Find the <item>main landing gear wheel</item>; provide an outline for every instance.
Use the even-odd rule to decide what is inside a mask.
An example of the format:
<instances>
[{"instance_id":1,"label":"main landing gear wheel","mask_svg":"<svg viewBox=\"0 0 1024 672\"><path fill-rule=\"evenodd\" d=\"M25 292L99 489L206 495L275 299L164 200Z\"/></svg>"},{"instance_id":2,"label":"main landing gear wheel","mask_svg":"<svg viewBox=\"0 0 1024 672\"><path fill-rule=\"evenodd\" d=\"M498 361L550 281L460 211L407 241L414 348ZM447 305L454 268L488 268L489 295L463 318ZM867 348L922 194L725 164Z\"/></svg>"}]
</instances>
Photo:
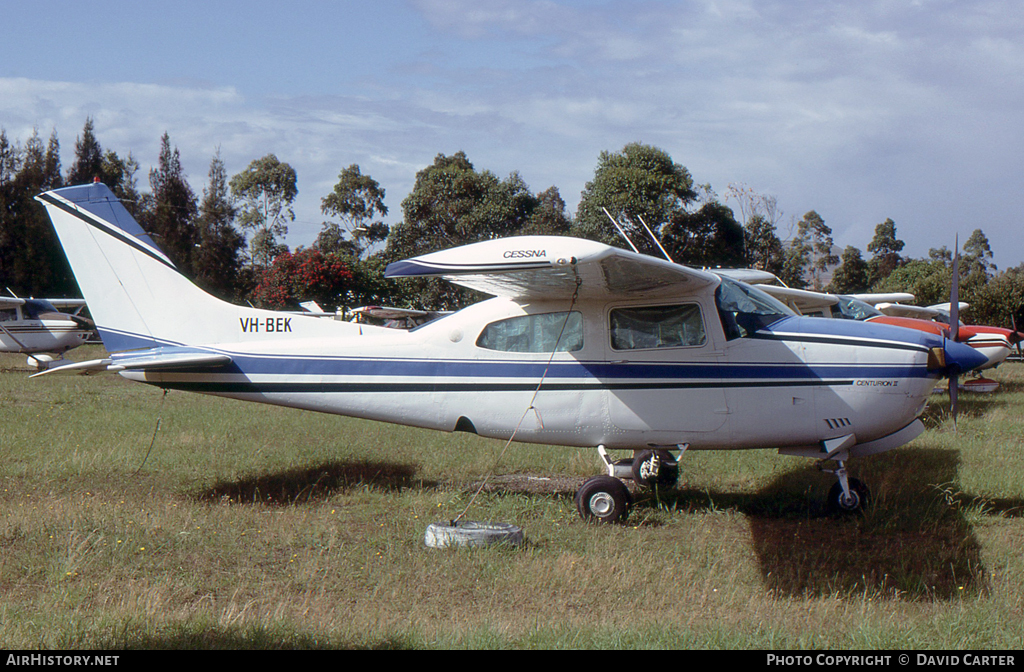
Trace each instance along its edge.
<instances>
[{"instance_id":1,"label":"main landing gear wheel","mask_svg":"<svg viewBox=\"0 0 1024 672\"><path fill-rule=\"evenodd\" d=\"M830 490L828 498L828 505L830 510L835 513L852 513L862 511L869 501L869 490L863 482L855 478L849 478L848 483L850 492L848 497L844 493L841 483L835 483Z\"/></svg>"},{"instance_id":2,"label":"main landing gear wheel","mask_svg":"<svg viewBox=\"0 0 1024 672\"><path fill-rule=\"evenodd\" d=\"M673 487L678 480L679 473L678 462L668 450L643 450L636 453L633 459L631 470L634 481L639 485L650 488L659 487Z\"/></svg>"},{"instance_id":3,"label":"main landing gear wheel","mask_svg":"<svg viewBox=\"0 0 1024 672\"><path fill-rule=\"evenodd\" d=\"M588 479L578 491L575 498L578 511L582 519L588 522L613 523L622 520L627 516L632 499L628 489L619 479L610 476L602 475Z\"/></svg>"}]
</instances>

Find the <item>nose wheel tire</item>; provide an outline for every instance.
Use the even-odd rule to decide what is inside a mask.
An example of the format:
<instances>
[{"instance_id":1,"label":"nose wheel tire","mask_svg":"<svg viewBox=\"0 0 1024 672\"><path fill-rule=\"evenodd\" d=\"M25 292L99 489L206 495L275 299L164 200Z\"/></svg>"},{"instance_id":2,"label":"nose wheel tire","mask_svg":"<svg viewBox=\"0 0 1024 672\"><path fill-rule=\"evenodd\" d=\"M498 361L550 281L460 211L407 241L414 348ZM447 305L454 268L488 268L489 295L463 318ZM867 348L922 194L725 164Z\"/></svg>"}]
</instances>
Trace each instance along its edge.
<instances>
[{"instance_id":1,"label":"nose wheel tire","mask_svg":"<svg viewBox=\"0 0 1024 672\"><path fill-rule=\"evenodd\" d=\"M626 486L618 479L610 476L603 475L594 477L585 482L577 492L575 499L579 514L583 520L589 522L612 523L617 522L625 518L632 502L632 498Z\"/></svg>"},{"instance_id":2,"label":"nose wheel tire","mask_svg":"<svg viewBox=\"0 0 1024 672\"><path fill-rule=\"evenodd\" d=\"M863 482L855 478L849 478L848 483L850 491L849 496L845 495L840 483L836 483L832 486L828 498L829 509L835 513L851 513L863 511L869 500L869 490Z\"/></svg>"}]
</instances>

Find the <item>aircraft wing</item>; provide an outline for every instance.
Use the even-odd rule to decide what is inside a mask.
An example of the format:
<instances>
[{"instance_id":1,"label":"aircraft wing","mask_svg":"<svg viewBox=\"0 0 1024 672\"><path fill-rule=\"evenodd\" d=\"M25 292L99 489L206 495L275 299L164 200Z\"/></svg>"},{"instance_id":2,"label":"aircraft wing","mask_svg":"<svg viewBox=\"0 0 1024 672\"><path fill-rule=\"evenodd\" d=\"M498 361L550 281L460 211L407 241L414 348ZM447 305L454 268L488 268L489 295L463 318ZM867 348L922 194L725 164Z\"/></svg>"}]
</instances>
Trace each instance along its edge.
<instances>
[{"instance_id":1,"label":"aircraft wing","mask_svg":"<svg viewBox=\"0 0 1024 672\"><path fill-rule=\"evenodd\" d=\"M947 314L952 312L952 305L949 301L945 303L934 304L928 307ZM962 312L968 309L970 306L968 302L958 301L958 310Z\"/></svg>"},{"instance_id":2,"label":"aircraft wing","mask_svg":"<svg viewBox=\"0 0 1024 672\"><path fill-rule=\"evenodd\" d=\"M768 271L764 271L756 269L716 269L712 271L717 274L731 279L749 284L766 284L776 282L782 283L776 275Z\"/></svg>"},{"instance_id":3,"label":"aircraft wing","mask_svg":"<svg viewBox=\"0 0 1024 672\"><path fill-rule=\"evenodd\" d=\"M0 308L7 307L11 307L23 305L26 301L23 299L11 297L0 296Z\"/></svg>"},{"instance_id":4,"label":"aircraft wing","mask_svg":"<svg viewBox=\"0 0 1024 672\"><path fill-rule=\"evenodd\" d=\"M180 370L201 370L221 367L231 363L231 358L225 354L192 348L172 347L162 347L153 349L116 354L108 358L70 363L33 374L31 378L56 373L83 373L133 371L147 371L173 369Z\"/></svg>"},{"instance_id":5,"label":"aircraft wing","mask_svg":"<svg viewBox=\"0 0 1024 672\"><path fill-rule=\"evenodd\" d=\"M570 298L576 290L578 277L580 298L630 297L641 293L648 296L687 294L720 281L714 274L588 240L553 236L523 236L485 241L429 254L390 264L385 271L385 277L442 277L453 283L494 295L517 299Z\"/></svg>"},{"instance_id":6,"label":"aircraft wing","mask_svg":"<svg viewBox=\"0 0 1024 672\"><path fill-rule=\"evenodd\" d=\"M862 293L849 295L854 298L874 306L884 302L897 303L903 303L910 302L915 300L915 296L910 293Z\"/></svg>"},{"instance_id":7,"label":"aircraft wing","mask_svg":"<svg viewBox=\"0 0 1024 672\"><path fill-rule=\"evenodd\" d=\"M83 307L87 304L84 299L65 298L56 298L54 299L45 299L43 300L57 308L78 308Z\"/></svg>"},{"instance_id":8,"label":"aircraft wing","mask_svg":"<svg viewBox=\"0 0 1024 672\"><path fill-rule=\"evenodd\" d=\"M389 307L371 306L362 306L350 310L349 313L354 316L363 314L382 319L398 319L408 317L428 317L436 313L430 311Z\"/></svg>"},{"instance_id":9,"label":"aircraft wing","mask_svg":"<svg viewBox=\"0 0 1024 672\"><path fill-rule=\"evenodd\" d=\"M941 314L939 309L928 307L924 307L900 303L880 302L874 306L884 314L893 317L905 317L929 320Z\"/></svg>"},{"instance_id":10,"label":"aircraft wing","mask_svg":"<svg viewBox=\"0 0 1024 672\"><path fill-rule=\"evenodd\" d=\"M839 301L839 297L832 294L790 288L764 284L757 284L758 288L784 303L802 314L825 310Z\"/></svg>"}]
</instances>

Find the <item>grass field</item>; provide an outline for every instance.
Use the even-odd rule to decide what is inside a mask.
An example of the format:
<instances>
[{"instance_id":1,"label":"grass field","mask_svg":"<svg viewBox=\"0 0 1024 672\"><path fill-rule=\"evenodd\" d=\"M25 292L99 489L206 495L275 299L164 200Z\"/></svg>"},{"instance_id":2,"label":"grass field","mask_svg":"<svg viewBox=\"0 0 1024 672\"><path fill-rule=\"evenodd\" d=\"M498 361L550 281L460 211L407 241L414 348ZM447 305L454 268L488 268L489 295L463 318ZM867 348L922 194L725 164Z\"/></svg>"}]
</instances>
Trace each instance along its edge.
<instances>
[{"instance_id":1,"label":"grass field","mask_svg":"<svg viewBox=\"0 0 1024 672\"><path fill-rule=\"evenodd\" d=\"M864 516L828 517L823 500L835 478L818 472L810 461L764 451L688 453L682 461L679 490L640 501L625 525L593 526L580 522L571 499L579 482L601 471L596 451L516 445L496 464L503 444L468 435L438 433L175 392L169 394L113 376L28 378L23 357L3 355L0 359L0 623L4 648L507 648L1020 649L1024 633L1024 364L1006 364L990 376L1003 382L997 394L963 397L957 430L943 410L946 395L936 395L927 417L928 431L906 447L848 465L873 491ZM494 467L494 484L469 508L467 519L512 522L524 528L528 543L519 548L436 550L423 545L425 527L461 513L478 482ZM99 356L96 347L72 352L79 359Z\"/></svg>"}]
</instances>

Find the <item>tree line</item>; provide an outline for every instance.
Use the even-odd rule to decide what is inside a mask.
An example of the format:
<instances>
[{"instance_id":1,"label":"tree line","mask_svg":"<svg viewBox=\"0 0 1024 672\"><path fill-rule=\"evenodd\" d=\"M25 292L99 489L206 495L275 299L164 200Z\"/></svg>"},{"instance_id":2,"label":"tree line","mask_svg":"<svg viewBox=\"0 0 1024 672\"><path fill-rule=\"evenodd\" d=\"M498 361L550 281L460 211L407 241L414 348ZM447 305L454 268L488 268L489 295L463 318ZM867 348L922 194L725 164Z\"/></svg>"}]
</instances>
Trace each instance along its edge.
<instances>
[{"instance_id":1,"label":"tree line","mask_svg":"<svg viewBox=\"0 0 1024 672\"><path fill-rule=\"evenodd\" d=\"M661 149L637 142L599 156L592 181L586 182L576 214L571 216L556 186L534 194L517 171L502 179L487 170L477 170L463 152L437 155L433 163L417 173L413 189L401 203L402 219L387 225L384 187L354 164L342 169L333 190L321 198L322 228L313 244L292 250L281 241L295 218L293 204L298 192L296 170L272 154L254 160L230 180L218 152L211 160L205 188L198 195L183 173L179 153L164 133L156 166L148 172L149 191L138 188L139 161L102 148L90 117L75 142L74 164L62 172L56 131L45 144L36 132L21 146L0 129L0 283L23 296L71 296L79 293L47 217L33 196L46 190L100 180L106 184L185 275L216 296L272 309L295 308L300 301L314 300L327 309L375 304L454 310L481 297L436 279L393 282L383 278L384 267L393 261L490 238L527 234L568 235L604 242L698 267L752 267L773 272L789 286L837 292L910 291L925 305L948 300L953 253L946 247L931 250L928 259L905 258L891 218L877 225L866 257L853 245L836 255L831 230L812 209L780 235L783 217L775 198L732 183L721 197L707 184L696 184L689 171ZM1024 264L1001 272L994 267L987 237L977 228L961 250L961 298L971 303L973 321L1010 326L1024 301Z\"/></svg>"}]
</instances>

